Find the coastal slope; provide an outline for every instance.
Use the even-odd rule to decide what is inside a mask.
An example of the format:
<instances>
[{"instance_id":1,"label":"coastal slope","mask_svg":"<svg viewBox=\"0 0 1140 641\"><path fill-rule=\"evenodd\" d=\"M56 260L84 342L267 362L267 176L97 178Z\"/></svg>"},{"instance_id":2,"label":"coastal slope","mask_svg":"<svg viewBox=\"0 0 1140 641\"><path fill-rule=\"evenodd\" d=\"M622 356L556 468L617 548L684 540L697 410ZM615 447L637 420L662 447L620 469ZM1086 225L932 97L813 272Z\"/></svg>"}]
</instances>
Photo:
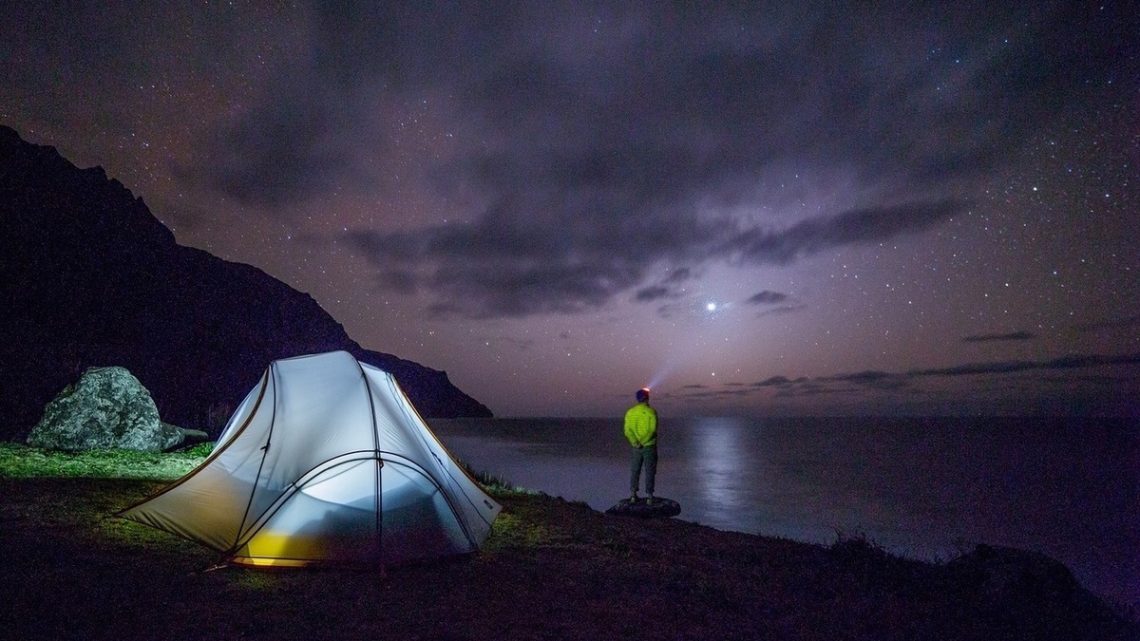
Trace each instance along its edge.
<instances>
[{"instance_id":1,"label":"coastal slope","mask_svg":"<svg viewBox=\"0 0 1140 641\"><path fill-rule=\"evenodd\" d=\"M980 548L947 563L931 564L894 557L864 540L849 540L823 546L715 529L673 519L646 521L603 515L582 504L536 494L499 490L492 495L505 506L479 553L445 562L378 570L256 571L232 568L204 572L218 560L216 552L161 531L108 516L162 485L151 482L106 479L6 478L0 473L0 515L4 516L7 561L0 565L0 584L15 586L5 603L4 627L12 638L31 639L262 639L365 638L479 640L585 639L896 640L1137 640L1140 628L1079 586L1061 564L1013 550Z\"/></svg>"},{"instance_id":2,"label":"coastal slope","mask_svg":"<svg viewBox=\"0 0 1140 641\"><path fill-rule=\"evenodd\" d=\"M217 434L230 414L273 359L343 349L362 360L392 372L421 414L431 417L491 416L489 409L454 386L445 373L389 354L362 348L314 299L250 265L225 261L202 250L178 245L172 233L129 190L98 167L80 170L50 147L28 144L12 129L0 125L0 304L5 310L0 316L0 414L6 418L0 439L22 438L38 419L46 403L90 366L120 365L128 368L152 393L164 421Z\"/></svg>"}]
</instances>

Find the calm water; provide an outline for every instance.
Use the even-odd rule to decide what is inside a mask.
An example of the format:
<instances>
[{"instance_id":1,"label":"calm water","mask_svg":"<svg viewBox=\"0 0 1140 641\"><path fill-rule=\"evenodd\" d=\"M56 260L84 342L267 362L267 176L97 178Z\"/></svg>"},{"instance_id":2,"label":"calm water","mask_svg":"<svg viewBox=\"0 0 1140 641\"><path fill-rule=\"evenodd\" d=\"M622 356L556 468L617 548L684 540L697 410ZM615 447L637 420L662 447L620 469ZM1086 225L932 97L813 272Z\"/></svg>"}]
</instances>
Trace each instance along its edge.
<instances>
[{"instance_id":1,"label":"calm water","mask_svg":"<svg viewBox=\"0 0 1140 641\"><path fill-rule=\"evenodd\" d=\"M720 528L830 544L838 534L862 534L895 553L926 559L948 559L980 542L1036 550L1064 562L1084 585L1114 600L1140 609L1140 426L1136 421L1072 419L704 419L662 420L657 494L678 500L682 506L681 518ZM486 420L431 420L432 427L453 453L479 470L495 473L518 485L586 503L601 511L628 494L627 452L618 419L490 419Z\"/></svg>"}]
</instances>

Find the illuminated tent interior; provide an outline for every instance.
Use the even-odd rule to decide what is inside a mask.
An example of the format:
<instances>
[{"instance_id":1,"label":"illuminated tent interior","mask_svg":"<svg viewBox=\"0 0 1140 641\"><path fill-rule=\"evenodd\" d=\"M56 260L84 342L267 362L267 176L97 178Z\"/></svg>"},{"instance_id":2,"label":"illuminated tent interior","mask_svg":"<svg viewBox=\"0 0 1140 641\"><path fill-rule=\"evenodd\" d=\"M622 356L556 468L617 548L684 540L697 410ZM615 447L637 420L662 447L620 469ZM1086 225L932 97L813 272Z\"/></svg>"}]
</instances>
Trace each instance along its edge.
<instances>
[{"instance_id":1,"label":"illuminated tent interior","mask_svg":"<svg viewBox=\"0 0 1140 641\"><path fill-rule=\"evenodd\" d=\"M220 551L228 563L261 566L300 566L333 564L388 565L473 552L486 538L501 507L485 494L454 460L422 420L390 373L360 362L344 351L274 361L231 417L211 456L202 465L160 492L119 515L193 540Z\"/></svg>"}]
</instances>

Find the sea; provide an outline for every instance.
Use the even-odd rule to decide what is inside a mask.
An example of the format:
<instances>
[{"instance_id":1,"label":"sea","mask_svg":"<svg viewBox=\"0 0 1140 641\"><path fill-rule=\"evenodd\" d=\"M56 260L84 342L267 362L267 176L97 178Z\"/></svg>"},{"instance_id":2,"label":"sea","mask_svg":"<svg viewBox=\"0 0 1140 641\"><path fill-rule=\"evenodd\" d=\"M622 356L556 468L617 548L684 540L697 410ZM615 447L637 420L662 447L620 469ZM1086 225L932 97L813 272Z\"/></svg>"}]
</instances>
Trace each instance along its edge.
<instances>
[{"instance_id":1,"label":"sea","mask_svg":"<svg viewBox=\"0 0 1140 641\"><path fill-rule=\"evenodd\" d=\"M660 428L656 495L677 500L683 508L679 518L713 527L827 545L842 538L862 537L897 555L931 561L948 561L981 543L1037 551L1065 564L1082 585L1110 601L1140 613L1140 420L1130 419L1062 418L663 418ZM605 510L629 494L628 446L622 435L621 418L432 419L429 424L451 453L478 471L499 476L512 484Z\"/></svg>"}]
</instances>

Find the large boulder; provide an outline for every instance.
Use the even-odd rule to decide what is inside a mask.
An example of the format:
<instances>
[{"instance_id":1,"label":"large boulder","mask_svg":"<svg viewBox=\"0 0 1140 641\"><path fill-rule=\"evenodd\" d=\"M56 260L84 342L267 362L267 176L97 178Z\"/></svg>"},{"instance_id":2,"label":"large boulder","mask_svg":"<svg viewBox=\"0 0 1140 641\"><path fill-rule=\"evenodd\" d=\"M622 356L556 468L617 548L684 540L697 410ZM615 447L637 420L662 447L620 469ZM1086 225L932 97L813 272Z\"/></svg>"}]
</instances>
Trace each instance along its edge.
<instances>
[{"instance_id":1,"label":"large boulder","mask_svg":"<svg viewBox=\"0 0 1140 641\"><path fill-rule=\"evenodd\" d=\"M70 385L45 407L43 417L30 434L26 442L36 447L73 451L116 448L155 452L165 450L180 444L186 436L180 428L161 422L157 408L149 392L128 370L122 367L94 367L88 369L74 385Z\"/></svg>"}]
</instances>

